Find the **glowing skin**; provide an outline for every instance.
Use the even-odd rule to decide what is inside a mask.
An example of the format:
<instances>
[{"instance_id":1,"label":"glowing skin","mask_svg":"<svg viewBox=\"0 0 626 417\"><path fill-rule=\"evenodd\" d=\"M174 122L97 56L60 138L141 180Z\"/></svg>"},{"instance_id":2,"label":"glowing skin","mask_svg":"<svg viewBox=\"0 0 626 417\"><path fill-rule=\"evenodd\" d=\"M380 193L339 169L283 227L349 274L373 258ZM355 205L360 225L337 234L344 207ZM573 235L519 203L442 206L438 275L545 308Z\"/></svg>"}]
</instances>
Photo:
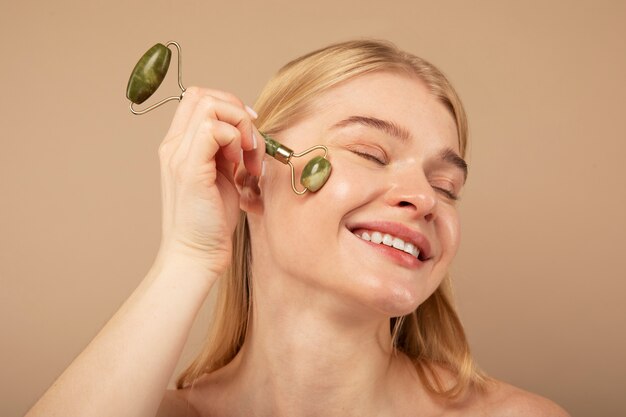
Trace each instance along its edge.
<instances>
[{"instance_id":1,"label":"glowing skin","mask_svg":"<svg viewBox=\"0 0 626 417\"><path fill-rule=\"evenodd\" d=\"M320 142L328 147L333 170L331 178L321 191L303 198L288 193L289 172L271 163L260 185L263 194L265 210L261 216L250 213L252 241L262 241L266 244L253 245L253 255L258 267L254 269L261 287L265 276L285 275L307 287L316 288L328 303L326 310L345 318L352 316L357 320L405 314L413 310L433 292L444 276L457 250L459 242L459 225L456 205L449 197L432 187L451 187L458 192L463 184L463 176L459 168L438 161L439 153L447 147L459 152L456 127L452 117L443 104L430 94L420 81L393 74L379 73L358 78L334 89L317 102L315 117L304 120L276 137L292 148L306 148ZM398 222L421 232L430 242L433 257L418 270L407 269L374 252L350 232L346 227L357 222L374 220ZM355 115L372 117L393 122L408 129L413 138L406 144L376 129L355 124L336 129L331 128L334 124ZM385 167L352 151L371 154L387 161Z\"/></svg>"},{"instance_id":2,"label":"glowing skin","mask_svg":"<svg viewBox=\"0 0 626 417\"><path fill-rule=\"evenodd\" d=\"M409 313L433 293L445 275L459 245L459 221L455 202L435 187L450 189L458 194L464 182L463 171L439 159L442 149L451 148L459 154L457 131L451 114L418 79L391 73L374 73L354 79L329 91L317 101L312 116L276 135L276 139L293 149L304 149L317 144L327 145L333 169L330 179L320 191L299 196L290 189L290 172L281 163L266 163L266 171L259 184L260 194L246 188L242 192L241 208L248 212L251 234L253 266L253 311L250 332L242 350L231 363L207 378L211 394L197 401L214 410L218 402L236 415L250 409L261 415L298 415L297 410L308 410L309 415L345 415L347 409L357 415L396 415L411 406L430 407L416 374L404 355L393 358L390 348L389 318ZM423 234L430 243L432 258L417 268L409 268L380 253L346 228L356 222L385 221L401 223ZM412 138L405 143L377 129L356 124L332 128L338 122L353 116L365 116L390 121L408 130ZM369 153L387 161L384 166L353 152Z\"/></svg>"}]
</instances>

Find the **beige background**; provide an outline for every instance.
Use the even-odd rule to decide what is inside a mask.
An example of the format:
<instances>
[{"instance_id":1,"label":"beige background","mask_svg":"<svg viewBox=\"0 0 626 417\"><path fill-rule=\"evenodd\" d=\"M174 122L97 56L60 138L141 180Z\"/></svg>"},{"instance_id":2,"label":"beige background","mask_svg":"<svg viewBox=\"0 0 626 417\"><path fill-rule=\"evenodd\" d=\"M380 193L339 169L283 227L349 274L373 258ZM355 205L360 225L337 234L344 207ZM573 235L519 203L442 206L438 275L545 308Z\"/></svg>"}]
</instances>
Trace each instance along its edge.
<instances>
[{"instance_id":1,"label":"beige background","mask_svg":"<svg viewBox=\"0 0 626 417\"><path fill-rule=\"evenodd\" d=\"M230 1L147 1L92 3L77 1L1 2L0 27L3 43L0 112L0 294L1 356L0 416L22 415L85 346L143 278L154 258L160 240L160 191L157 149L175 110L175 103L141 118L130 115L124 95L128 75L140 55L156 42L179 41L183 47L184 83L230 90L251 104L268 78L289 59L332 42L365 36L385 38L435 63L452 79L467 107L471 125L470 175L461 206L464 240L454 268L460 310L479 364L496 377L551 398L578 416L626 416L622 396L626 382L625 285L626 215L624 100L626 96L626 4L619 1L477 1L405 1L401 2L320 0L314 2L270 1L241 4ZM183 358L190 358L203 334L208 312L202 311ZM161 94L176 92L174 77L168 76Z\"/></svg>"}]
</instances>

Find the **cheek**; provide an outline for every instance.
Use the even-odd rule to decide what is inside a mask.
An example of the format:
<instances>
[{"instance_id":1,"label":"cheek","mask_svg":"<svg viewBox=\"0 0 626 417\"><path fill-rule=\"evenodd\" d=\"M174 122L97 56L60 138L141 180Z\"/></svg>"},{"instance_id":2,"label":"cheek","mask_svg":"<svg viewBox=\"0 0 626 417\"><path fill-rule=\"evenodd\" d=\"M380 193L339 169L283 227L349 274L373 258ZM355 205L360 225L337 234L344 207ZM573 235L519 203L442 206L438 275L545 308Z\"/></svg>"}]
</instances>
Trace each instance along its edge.
<instances>
[{"instance_id":1,"label":"cheek","mask_svg":"<svg viewBox=\"0 0 626 417\"><path fill-rule=\"evenodd\" d=\"M451 260L455 256L460 244L460 223L458 213L456 209L451 207L446 207L440 215L440 220L437 224L438 233L442 247L442 251L445 257Z\"/></svg>"},{"instance_id":2,"label":"cheek","mask_svg":"<svg viewBox=\"0 0 626 417\"><path fill-rule=\"evenodd\" d=\"M351 202L356 202L357 194L364 194L365 188L356 175L348 170L340 166L333 166L333 171L327 183L318 193L320 193L328 203L333 205Z\"/></svg>"},{"instance_id":3,"label":"cheek","mask_svg":"<svg viewBox=\"0 0 626 417\"><path fill-rule=\"evenodd\" d=\"M329 244L336 235L347 200L353 199L354 188L349 180L342 176L340 170L333 167L330 178L320 190L314 193L308 192L302 195L296 195L291 188L291 172L289 166L277 162L273 164L271 172L266 167L265 208L263 219L267 242L265 250L276 266L292 275L302 275L303 271L315 271L316 263L328 256ZM295 160L296 188L300 190L299 177L303 163ZM308 257L307 254L316 254Z\"/></svg>"},{"instance_id":4,"label":"cheek","mask_svg":"<svg viewBox=\"0 0 626 417\"><path fill-rule=\"evenodd\" d=\"M344 220L353 211L371 200L371 192L376 189L371 175L362 175L338 158L333 161L330 156L332 168L331 174L325 185L315 193L308 192L303 195L297 195L291 190L289 166L273 166L267 182L264 226L268 243L264 249L277 267L292 275L308 279L318 279L332 274L349 276L360 263L350 264L353 260L348 253L341 253L346 235ZM332 270L324 271L325 266L319 260L342 259L341 265L334 263ZM334 279L335 283L343 280ZM296 166L297 174L300 167Z\"/></svg>"}]
</instances>

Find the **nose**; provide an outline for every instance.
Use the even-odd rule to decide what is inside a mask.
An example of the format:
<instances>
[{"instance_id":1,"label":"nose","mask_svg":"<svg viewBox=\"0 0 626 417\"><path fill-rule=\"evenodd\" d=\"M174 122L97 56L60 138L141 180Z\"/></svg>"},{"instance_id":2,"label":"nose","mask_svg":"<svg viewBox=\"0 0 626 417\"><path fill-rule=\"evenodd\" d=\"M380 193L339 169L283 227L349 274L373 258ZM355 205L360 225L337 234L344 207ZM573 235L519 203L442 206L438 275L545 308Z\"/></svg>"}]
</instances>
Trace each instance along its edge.
<instances>
[{"instance_id":1,"label":"nose","mask_svg":"<svg viewBox=\"0 0 626 417\"><path fill-rule=\"evenodd\" d=\"M385 202L392 207L397 207L407 211L412 217L419 218L423 218L428 222L432 221L436 218L438 198L435 191L424 177L423 175L419 176L415 176L415 170L412 175L399 176L391 182L385 196Z\"/></svg>"}]
</instances>

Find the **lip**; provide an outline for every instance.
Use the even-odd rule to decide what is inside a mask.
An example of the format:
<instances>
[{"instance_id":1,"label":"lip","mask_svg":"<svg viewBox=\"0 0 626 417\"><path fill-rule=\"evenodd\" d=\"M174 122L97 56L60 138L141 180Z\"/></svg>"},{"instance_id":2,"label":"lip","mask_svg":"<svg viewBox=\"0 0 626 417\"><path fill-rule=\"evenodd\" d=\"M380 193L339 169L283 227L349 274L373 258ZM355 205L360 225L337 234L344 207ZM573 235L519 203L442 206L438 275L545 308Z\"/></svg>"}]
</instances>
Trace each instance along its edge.
<instances>
[{"instance_id":1,"label":"lip","mask_svg":"<svg viewBox=\"0 0 626 417\"><path fill-rule=\"evenodd\" d=\"M414 270L420 269L429 260L422 261L416 258L412 255L386 245L373 243L364 240L350 232L353 237L367 245L379 253L389 258L396 263L406 268Z\"/></svg>"},{"instance_id":2,"label":"lip","mask_svg":"<svg viewBox=\"0 0 626 417\"><path fill-rule=\"evenodd\" d=\"M401 239L406 242L414 244L420 251L420 252L427 262L432 256L430 244L427 238L422 234L416 230L397 222L379 221L370 221L366 222L360 222L346 226L351 233L358 229L364 229L373 230L392 235ZM420 261L411 255L408 255L421 263L425 261ZM386 246L381 244L369 244L379 246ZM396 249L391 249L396 252L400 252ZM370 243L365 241L363 242Z\"/></svg>"}]
</instances>

